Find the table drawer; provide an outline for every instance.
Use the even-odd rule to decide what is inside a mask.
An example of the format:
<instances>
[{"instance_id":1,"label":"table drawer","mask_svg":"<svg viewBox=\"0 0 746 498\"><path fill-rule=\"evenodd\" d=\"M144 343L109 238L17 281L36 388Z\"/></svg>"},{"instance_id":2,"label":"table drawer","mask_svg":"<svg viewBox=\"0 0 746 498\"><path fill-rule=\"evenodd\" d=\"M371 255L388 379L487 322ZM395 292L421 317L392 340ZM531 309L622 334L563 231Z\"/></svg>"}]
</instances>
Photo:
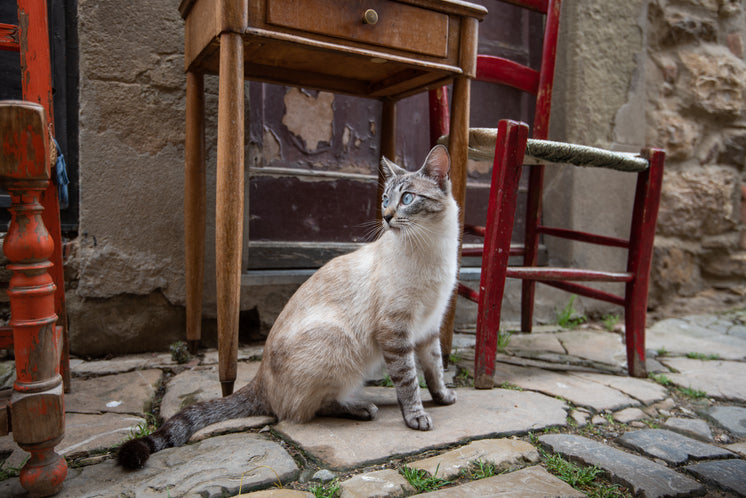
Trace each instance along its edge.
<instances>
[{"instance_id":1,"label":"table drawer","mask_svg":"<svg viewBox=\"0 0 746 498\"><path fill-rule=\"evenodd\" d=\"M389 0L267 0L267 24L363 43L436 57L446 58L448 49L448 26L449 18L447 14ZM375 24L369 24L362 21L367 10L374 10L377 17Z\"/></svg>"}]
</instances>

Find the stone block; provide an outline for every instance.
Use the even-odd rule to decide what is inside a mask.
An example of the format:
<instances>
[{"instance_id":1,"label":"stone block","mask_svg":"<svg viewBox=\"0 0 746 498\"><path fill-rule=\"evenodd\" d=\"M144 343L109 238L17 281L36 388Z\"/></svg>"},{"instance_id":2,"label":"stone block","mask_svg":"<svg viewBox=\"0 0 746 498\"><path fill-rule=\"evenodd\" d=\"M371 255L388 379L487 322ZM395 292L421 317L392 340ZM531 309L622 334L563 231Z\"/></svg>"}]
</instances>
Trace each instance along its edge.
<instances>
[{"instance_id":1,"label":"stone block","mask_svg":"<svg viewBox=\"0 0 746 498\"><path fill-rule=\"evenodd\" d=\"M627 432L617 440L620 444L638 451L653 458L658 458L674 466L680 465L692 460L736 457L736 455L729 451L710 444L704 443L667 430L659 429L646 429L635 431Z\"/></svg>"},{"instance_id":2,"label":"stone block","mask_svg":"<svg viewBox=\"0 0 746 498\"><path fill-rule=\"evenodd\" d=\"M595 465L606 471L610 476L612 482L620 482L632 489L633 495L652 498L674 496L692 496L704 493L704 487L695 481L664 466L650 461L646 458L628 453L590 439L575 435L565 434L551 434L539 437L540 442L548 446L554 451L586 465Z\"/></svg>"},{"instance_id":3,"label":"stone block","mask_svg":"<svg viewBox=\"0 0 746 498\"><path fill-rule=\"evenodd\" d=\"M649 9L649 20L656 28L649 31L654 38L651 42L662 47L667 47L695 42L713 42L717 40L717 18L713 16L698 15L688 10L669 6L663 8L652 2Z\"/></svg>"},{"instance_id":4,"label":"stone block","mask_svg":"<svg viewBox=\"0 0 746 498\"><path fill-rule=\"evenodd\" d=\"M686 82L678 86L684 98L684 105L696 110L700 110L714 117L727 118L736 118L742 114L746 105L744 98L744 92L746 84L746 66L743 61L732 54L727 48L715 45L703 45L693 49L684 49L679 53L682 64L688 76Z\"/></svg>"},{"instance_id":5,"label":"stone block","mask_svg":"<svg viewBox=\"0 0 746 498\"><path fill-rule=\"evenodd\" d=\"M686 470L698 477L708 482L712 483L725 490L735 493L739 496L746 496L746 461L742 460L724 460L722 461L713 461L687 466Z\"/></svg>"},{"instance_id":6,"label":"stone block","mask_svg":"<svg viewBox=\"0 0 746 498\"><path fill-rule=\"evenodd\" d=\"M407 496L415 492L415 490L403 476L395 470L389 469L357 475L340 483L340 498L366 498L370 497L383 498L391 498Z\"/></svg>"},{"instance_id":7,"label":"stone block","mask_svg":"<svg viewBox=\"0 0 746 498\"><path fill-rule=\"evenodd\" d=\"M459 486L442 489L426 494L432 498L455 498L496 497L544 498L548 497L567 498L579 498L585 496L582 492L575 490L568 484L556 477L540 466L533 466L528 468L484 479L469 482Z\"/></svg>"},{"instance_id":8,"label":"stone block","mask_svg":"<svg viewBox=\"0 0 746 498\"><path fill-rule=\"evenodd\" d=\"M706 166L695 170L675 171L667 171L664 178L657 224L658 234L681 237L685 239L698 239L705 235L715 235L731 231L735 228L738 222L737 214L740 209L740 180L736 171L729 168L714 166Z\"/></svg>"},{"instance_id":9,"label":"stone block","mask_svg":"<svg viewBox=\"0 0 746 498\"><path fill-rule=\"evenodd\" d=\"M537 451L531 444L524 441L511 439L487 439L474 441L463 447L449 451L440 455L409 463L410 467L427 471L432 475L436 475L445 479L451 479L459 476L463 470L468 469L471 463L479 461L492 464L499 470L503 470L524 465L528 463L536 463L540 457Z\"/></svg>"},{"instance_id":10,"label":"stone block","mask_svg":"<svg viewBox=\"0 0 746 498\"><path fill-rule=\"evenodd\" d=\"M704 414L719 425L727 430L737 437L746 437L746 408L735 406L715 406L707 410ZM733 378L744 378L742 376Z\"/></svg>"},{"instance_id":11,"label":"stone block","mask_svg":"<svg viewBox=\"0 0 746 498\"><path fill-rule=\"evenodd\" d=\"M714 441L710 427L704 420L678 417L672 417L667 419L663 425L665 428L679 433L686 436L693 437L700 440L710 442Z\"/></svg>"}]
</instances>

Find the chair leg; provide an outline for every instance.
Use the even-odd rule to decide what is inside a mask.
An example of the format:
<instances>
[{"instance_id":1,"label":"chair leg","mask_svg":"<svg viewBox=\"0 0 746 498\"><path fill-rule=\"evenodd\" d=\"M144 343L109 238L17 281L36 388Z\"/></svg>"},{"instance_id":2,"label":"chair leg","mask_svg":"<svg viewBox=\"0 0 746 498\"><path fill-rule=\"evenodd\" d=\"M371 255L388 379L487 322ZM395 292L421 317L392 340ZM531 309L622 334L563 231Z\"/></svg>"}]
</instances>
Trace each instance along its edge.
<instances>
[{"instance_id":1,"label":"chair leg","mask_svg":"<svg viewBox=\"0 0 746 498\"><path fill-rule=\"evenodd\" d=\"M536 165L530 167L524 244L525 250L523 266L534 267L538 264L538 255L539 235L537 230L541 220L544 165ZM521 307L521 331L532 332L536 282L531 280L522 280Z\"/></svg>"},{"instance_id":2,"label":"chair leg","mask_svg":"<svg viewBox=\"0 0 746 498\"><path fill-rule=\"evenodd\" d=\"M625 299L625 333L629 376L646 377L645 352L645 328L649 278L653 250L656 222L663 174L664 152L656 149L642 151L650 162L650 168L638 175L630 237L630 247L628 259L628 271L635 275L635 279L627 284Z\"/></svg>"},{"instance_id":3,"label":"chair leg","mask_svg":"<svg viewBox=\"0 0 746 498\"><path fill-rule=\"evenodd\" d=\"M499 123L493 170L491 190L495 194L490 197L485 238L477 322L477 331L475 361L475 388L492 388L493 384L494 367L500 323L501 308L509 256L509 251L516 206L518 187L528 132L527 124L504 120Z\"/></svg>"},{"instance_id":4,"label":"chair leg","mask_svg":"<svg viewBox=\"0 0 746 498\"><path fill-rule=\"evenodd\" d=\"M439 138L448 134L450 121L447 86L434 89L428 92L429 103L430 137L431 147L435 146Z\"/></svg>"}]
</instances>

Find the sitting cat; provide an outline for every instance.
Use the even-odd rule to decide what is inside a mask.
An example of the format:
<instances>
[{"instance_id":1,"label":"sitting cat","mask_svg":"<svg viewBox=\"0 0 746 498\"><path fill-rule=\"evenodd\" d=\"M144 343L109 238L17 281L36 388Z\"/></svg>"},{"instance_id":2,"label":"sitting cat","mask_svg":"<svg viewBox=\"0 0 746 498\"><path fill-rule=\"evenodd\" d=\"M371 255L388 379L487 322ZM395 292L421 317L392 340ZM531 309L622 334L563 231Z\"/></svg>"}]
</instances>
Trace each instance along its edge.
<instances>
[{"instance_id":1,"label":"sitting cat","mask_svg":"<svg viewBox=\"0 0 746 498\"><path fill-rule=\"evenodd\" d=\"M367 376L384 362L394 384L405 423L412 429L430 430L433 425L421 402L415 360L419 360L433 401L445 405L455 403L456 395L444 385L439 337L439 328L456 283L458 240L458 208L452 196L449 177L450 159L445 147L437 146L430 151L420 171L410 173L384 158L381 162L386 178L382 205L383 233L377 240L352 253L335 258L321 268L297 290L278 317L267 338L262 361L256 376L249 384L227 397L193 404L175 415L153 434L126 442L120 449L117 461L126 468L141 468L151 453L170 447L183 445L200 428L227 419L257 415L274 415L281 420L307 422L316 415L349 417L369 421L376 416L377 406L355 396Z\"/></svg>"}]
</instances>

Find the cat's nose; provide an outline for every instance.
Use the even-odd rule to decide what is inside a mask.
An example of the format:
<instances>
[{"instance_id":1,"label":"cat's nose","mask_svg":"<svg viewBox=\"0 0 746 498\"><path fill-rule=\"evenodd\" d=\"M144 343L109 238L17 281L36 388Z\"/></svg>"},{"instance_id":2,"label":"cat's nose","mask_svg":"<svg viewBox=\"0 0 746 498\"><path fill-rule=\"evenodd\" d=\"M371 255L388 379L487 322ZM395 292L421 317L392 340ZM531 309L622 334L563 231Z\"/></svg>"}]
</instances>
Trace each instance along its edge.
<instances>
[{"instance_id":1,"label":"cat's nose","mask_svg":"<svg viewBox=\"0 0 746 498\"><path fill-rule=\"evenodd\" d=\"M390 222L393 217L393 215L389 214L387 214L383 216L383 217L387 224L391 223Z\"/></svg>"}]
</instances>

